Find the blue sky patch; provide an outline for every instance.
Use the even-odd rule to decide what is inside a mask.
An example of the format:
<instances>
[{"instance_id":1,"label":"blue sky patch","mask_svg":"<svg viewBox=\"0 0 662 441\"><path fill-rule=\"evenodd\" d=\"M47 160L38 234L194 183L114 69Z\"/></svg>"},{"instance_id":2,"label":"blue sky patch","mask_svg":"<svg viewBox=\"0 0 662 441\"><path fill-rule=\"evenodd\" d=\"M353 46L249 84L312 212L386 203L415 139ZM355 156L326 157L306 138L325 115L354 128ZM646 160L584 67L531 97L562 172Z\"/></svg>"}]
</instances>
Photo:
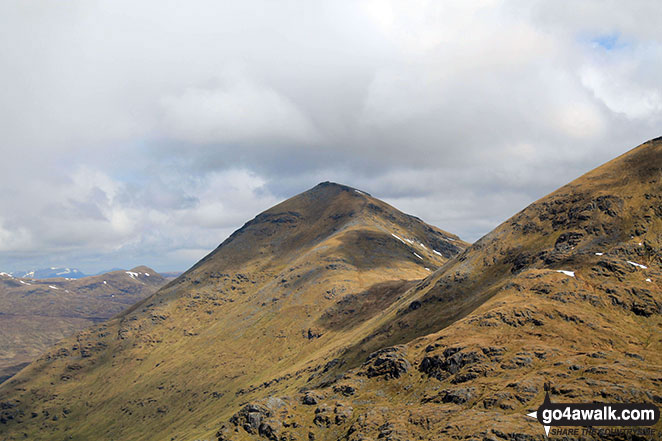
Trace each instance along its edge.
<instances>
[{"instance_id":1,"label":"blue sky patch","mask_svg":"<svg viewBox=\"0 0 662 441\"><path fill-rule=\"evenodd\" d=\"M604 49L609 51L625 47L627 45L620 38L619 33L616 32L608 34L602 34L594 37L589 40L592 44L600 47Z\"/></svg>"}]
</instances>

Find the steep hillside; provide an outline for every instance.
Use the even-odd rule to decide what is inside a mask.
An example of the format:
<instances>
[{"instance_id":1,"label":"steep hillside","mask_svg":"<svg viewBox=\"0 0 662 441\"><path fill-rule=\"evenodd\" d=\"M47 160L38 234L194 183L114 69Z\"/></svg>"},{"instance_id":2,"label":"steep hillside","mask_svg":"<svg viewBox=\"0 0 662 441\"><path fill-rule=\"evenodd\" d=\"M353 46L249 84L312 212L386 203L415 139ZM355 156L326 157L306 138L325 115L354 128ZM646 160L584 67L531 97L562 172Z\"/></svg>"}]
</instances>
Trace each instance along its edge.
<instances>
[{"instance_id":1,"label":"steep hillside","mask_svg":"<svg viewBox=\"0 0 662 441\"><path fill-rule=\"evenodd\" d=\"M411 287L377 317L338 358L337 364L316 385L300 382L301 391L281 385L264 392L263 397L244 406L222 425L217 439L411 440L415 439L530 440L546 438L539 422L525 416L543 403L543 383L551 382L554 402L650 402L662 405L662 138L644 144L585 175L521 211L424 280ZM618 436L599 436L595 439L626 439ZM634 436L627 439L654 439Z\"/></svg>"},{"instance_id":2,"label":"steep hillside","mask_svg":"<svg viewBox=\"0 0 662 441\"><path fill-rule=\"evenodd\" d=\"M244 402L262 397L275 385L293 385L322 377L341 361L334 358L355 342L378 316L419 280L432 273L468 246L455 236L428 225L360 191L333 183L323 183L258 215L182 276L118 317L64 341L0 387L0 433L7 439L60 439L195 439L216 431Z\"/></svg>"},{"instance_id":3,"label":"steep hillside","mask_svg":"<svg viewBox=\"0 0 662 441\"><path fill-rule=\"evenodd\" d=\"M129 271L116 271L102 275L73 280L62 278L40 280L13 277L7 274L0 275L0 382L17 372L29 362L36 358L58 341L73 334L77 331L106 320L153 293L166 283L166 279L149 268L142 266Z\"/></svg>"}]
</instances>

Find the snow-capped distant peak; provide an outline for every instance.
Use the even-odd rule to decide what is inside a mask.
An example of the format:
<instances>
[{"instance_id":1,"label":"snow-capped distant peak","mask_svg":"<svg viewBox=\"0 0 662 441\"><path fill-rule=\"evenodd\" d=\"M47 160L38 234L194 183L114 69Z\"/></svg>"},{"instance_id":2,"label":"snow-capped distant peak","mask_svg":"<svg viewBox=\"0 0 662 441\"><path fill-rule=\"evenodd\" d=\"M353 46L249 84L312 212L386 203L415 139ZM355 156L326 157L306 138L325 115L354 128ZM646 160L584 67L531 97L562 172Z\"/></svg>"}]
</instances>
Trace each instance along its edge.
<instances>
[{"instance_id":1,"label":"snow-capped distant peak","mask_svg":"<svg viewBox=\"0 0 662 441\"><path fill-rule=\"evenodd\" d=\"M82 272L77 269L68 267L50 267L48 268L34 269L28 272L23 272L17 273L18 277L37 279L46 279L60 277L67 277L75 279L84 277L85 276Z\"/></svg>"}]
</instances>

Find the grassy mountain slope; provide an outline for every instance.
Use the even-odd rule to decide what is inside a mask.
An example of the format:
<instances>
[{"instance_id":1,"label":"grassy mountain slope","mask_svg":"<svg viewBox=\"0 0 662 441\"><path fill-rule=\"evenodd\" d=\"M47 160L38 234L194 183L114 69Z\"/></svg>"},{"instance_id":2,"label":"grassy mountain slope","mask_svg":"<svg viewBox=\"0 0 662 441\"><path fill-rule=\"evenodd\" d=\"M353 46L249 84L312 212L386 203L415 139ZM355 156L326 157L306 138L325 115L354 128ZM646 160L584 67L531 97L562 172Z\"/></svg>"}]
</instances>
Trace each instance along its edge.
<instances>
[{"instance_id":1,"label":"grassy mountain slope","mask_svg":"<svg viewBox=\"0 0 662 441\"><path fill-rule=\"evenodd\" d=\"M419 439L533 440L546 438L540 424L524 415L543 403L543 383L551 382L554 402L662 402L662 138L644 144L585 175L521 211L424 280L414 285L387 307L339 357L351 369L333 368L316 388L302 381L265 390L263 397L240 408L218 431L218 439L412 440Z\"/></svg>"},{"instance_id":2,"label":"grassy mountain slope","mask_svg":"<svg viewBox=\"0 0 662 441\"><path fill-rule=\"evenodd\" d=\"M194 439L215 430L245 402L261 397L276 384L291 385L321 376L339 361L334 359L366 332L365 328L417 280L427 276L466 248L466 243L355 189L325 182L258 215L182 276L119 316L64 341L0 387L0 433L7 439L22 439L24 433L31 439Z\"/></svg>"},{"instance_id":3,"label":"grassy mountain slope","mask_svg":"<svg viewBox=\"0 0 662 441\"><path fill-rule=\"evenodd\" d=\"M40 355L58 341L80 330L106 320L153 293L168 280L149 268L142 266L128 272L116 271L101 275L74 280L61 278L38 280L12 277L8 275L0 276L0 381L3 381Z\"/></svg>"}]
</instances>

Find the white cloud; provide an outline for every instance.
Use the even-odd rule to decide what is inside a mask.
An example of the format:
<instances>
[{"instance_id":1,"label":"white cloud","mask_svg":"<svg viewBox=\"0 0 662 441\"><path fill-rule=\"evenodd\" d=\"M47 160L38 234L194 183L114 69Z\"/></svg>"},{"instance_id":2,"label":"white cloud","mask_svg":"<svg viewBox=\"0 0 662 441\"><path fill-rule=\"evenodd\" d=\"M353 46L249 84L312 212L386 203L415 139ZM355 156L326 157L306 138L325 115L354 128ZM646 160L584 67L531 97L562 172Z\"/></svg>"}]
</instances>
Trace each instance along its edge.
<instances>
[{"instance_id":1,"label":"white cloud","mask_svg":"<svg viewBox=\"0 0 662 441\"><path fill-rule=\"evenodd\" d=\"M18 228L10 230L4 227L2 218L0 218L0 252L8 252L26 249L29 249L31 245L31 239L30 232L24 228Z\"/></svg>"},{"instance_id":2,"label":"white cloud","mask_svg":"<svg viewBox=\"0 0 662 441\"><path fill-rule=\"evenodd\" d=\"M638 75L642 67L636 64L647 62L643 58L636 61L620 61L609 66L599 65L586 65L581 72L581 78L584 85L614 113L621 113L630 119L659 118L662 114L662 88L659 84L655 85L648 85L639 80ZM660 47L658 58L662 53L662 47Z\"/></svg>"},{"instance_id":3,"label":"white cloud","mask_svg":"<svg viewBox=\"0 0 662 441\"><path fill-rule=\"evenodd\" d=\"M528 203L638 143L659 135L662 106L662 28L656 24L662 8L657 2L586 2L498 1L463 2L387 0L277 3L264 0L229 1L194 0L185 6L173 1L56 2L12 0L0 3L0 27L8 38L0 39L0 187L0 269L57 262L99 269L143 263L183 269L206 249L211 250L239 225L279 200L328 179L358 187L472 241Z\"/></svg>"},{"instance_id":4,"label":"white cloud","mask_svg":"<svg viewBox=\"0 0 662 441\"><path fill-rule=\"evenodd\" d=\"M165 132L180 141L196 143L247 143L264 142L277 143L285 141L302 143L314 141L315 132L310 122L292 102L269 87L257 84L236 74L231 74L220 80L218 84L207 88L195 87L188 88L178 95L167 96L162 99L164 126Z\"/></svg>"}]
</instances>

